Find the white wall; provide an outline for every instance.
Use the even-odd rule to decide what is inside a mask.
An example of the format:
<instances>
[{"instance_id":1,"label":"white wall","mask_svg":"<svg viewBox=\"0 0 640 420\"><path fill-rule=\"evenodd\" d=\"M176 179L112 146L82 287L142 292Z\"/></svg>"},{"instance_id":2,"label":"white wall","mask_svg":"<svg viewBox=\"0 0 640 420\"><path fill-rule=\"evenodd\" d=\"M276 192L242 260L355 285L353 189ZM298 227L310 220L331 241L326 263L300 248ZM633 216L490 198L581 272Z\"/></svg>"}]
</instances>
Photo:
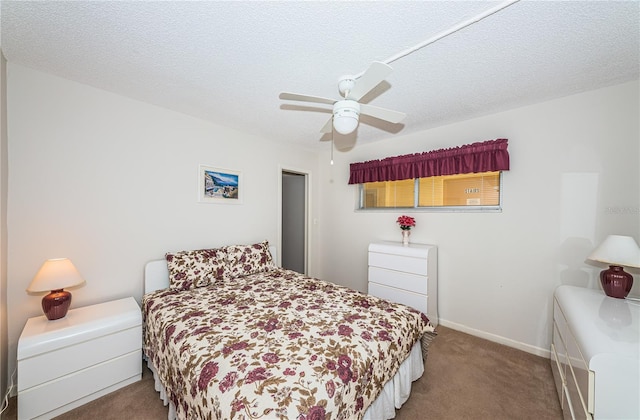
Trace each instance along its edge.
<instances>
[{"instance_id":1,"label":"white wall","mask_svg":"<svg viewBox=\"0 0 640 420\"><path fill-rule=\"evenodd\" d=\"M550 345L553 288L564 283L599 288L597 278L600 268L584 263L585 256L608 234L631 235L640 243L639 105L637 81L585 93L429 130L413 135L391 137L384 141L334 152L335 165L330 167L328 150L320 159L320 195L322 199L321 276L360 290L366 291L368 242L379 240L400 240L400 231L395 222L400 214L412 214L418 224L412 231L411 241L436 244L439 248L439 310L442 324L543 355ZM503 175L503 213L435 213L402 211L380 212L354 212L357 186L347 186L349 163L457 146L497 138L508 138L512 169ZM636 281L631 294L640 294L640 272L636 270Z\"/></svg>"},{"instance_id":2,"label":"white wall","mask_svg":"<svg viewBox=\"0 0 640 420\"><path fill-rule=\"evenodd\" d=\"M9 128L8 261L9 361L11 370L15 362L17 339L28 317L41 315L40 295L28 295L24 290L45 259L62 256L70 258L86 280L86 285L73 290L72 308L132 295L139 301L142 294L143 265L150 260L163 258L165 252L238 243L250 243L267 239L274 244L277 240L279 167L296 167L314 174L317 168L316 154L281 146L266 139L247 135L184 115L139 102L9 63L8 68L8 120ZM242 171L243 205L203 204L197 202L197 176L199 163ZM316 260L311 259L310 272L315 270Z\"/></svg>"}]
</instances>

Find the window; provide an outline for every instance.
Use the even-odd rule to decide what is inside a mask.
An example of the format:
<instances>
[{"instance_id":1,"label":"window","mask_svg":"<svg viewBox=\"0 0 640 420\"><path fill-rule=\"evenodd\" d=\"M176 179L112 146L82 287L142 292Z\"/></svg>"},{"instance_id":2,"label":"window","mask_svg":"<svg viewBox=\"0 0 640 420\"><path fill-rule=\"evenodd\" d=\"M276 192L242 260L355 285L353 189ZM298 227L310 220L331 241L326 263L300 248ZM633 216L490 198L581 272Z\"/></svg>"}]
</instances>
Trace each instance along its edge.
<instances>
[{"instance_id":1,"label":"window","mask_svg":"<svg viewBox=\"0 0 640 420\"><path fill-rule=\"evenodd\" d=\"M508 139L495 139L452 148L392 157L350 164L350 173L349 184L359 185L359 197L357 209L385 209L406 208L455 211L501 211L502 172L509 169Z\"/></svg>"},{"instance_id":2,"label":"window","mask_svg":"<svg viewBox=\"0 0 640 420\"><path fill-rule=\"evenodd\" d=\"M414 207L415 199L415 180L409 178L408 180L375 182L361 184L364 194L364 201L359 208L386 208L409 207Z\"/></svg>"},{"instance_id":3,"label":"window","mask_svg":"<svg viewBox=\"0 0 640 420\"><path fill-rule=\"evenodd\" d=\"M490 172L461 174L438 176L391 181L367 182L360 184L359 209L383 209L410 208L439 211L443 210L470 211L501 211L501 171Z\"/></svg>"}]
</instances>

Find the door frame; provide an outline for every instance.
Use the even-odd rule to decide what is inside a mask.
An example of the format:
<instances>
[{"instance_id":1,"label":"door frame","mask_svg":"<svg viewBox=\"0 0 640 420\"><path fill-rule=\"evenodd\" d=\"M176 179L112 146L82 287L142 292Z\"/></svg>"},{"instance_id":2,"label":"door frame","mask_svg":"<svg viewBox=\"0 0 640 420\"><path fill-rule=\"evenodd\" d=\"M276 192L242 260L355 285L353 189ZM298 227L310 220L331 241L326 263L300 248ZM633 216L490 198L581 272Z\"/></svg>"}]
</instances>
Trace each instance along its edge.
<instances>
[{"instance_id":1,"label":"door frame","mask_svg":"<svg viewBox=\"0 0 640 420\"><path fill-rule=\"evenodd\" d=\"M311 250L311 231L310 227L311 191L311 171L299 168L295 168L287 165L278 165L278 195L277 204L278 208L277 213L277 244L279 252L276 259L278 266L281 266L282 256L282 215L283 217L282 204L283 193L282 186L282 179L283 173L291 173L304 176L305 182L305 197L304 220L304 265L305 275L308 275L310 267L309 262L309 257Z\"/></svg>"}]
</instances>

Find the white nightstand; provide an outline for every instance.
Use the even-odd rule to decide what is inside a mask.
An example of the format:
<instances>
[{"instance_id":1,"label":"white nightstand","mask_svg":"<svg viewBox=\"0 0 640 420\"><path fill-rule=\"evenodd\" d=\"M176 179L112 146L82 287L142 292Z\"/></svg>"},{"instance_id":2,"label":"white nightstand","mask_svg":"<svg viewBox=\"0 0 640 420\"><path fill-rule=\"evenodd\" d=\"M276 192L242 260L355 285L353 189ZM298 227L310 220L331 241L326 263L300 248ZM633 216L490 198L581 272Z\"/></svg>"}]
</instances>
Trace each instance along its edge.
<instances>
[{"instance_id":1,"label":"white nightstand","mask_svg":"<svg viewBox=\"0 0 640 420\"><path fill-rule=\"evenodd\" d=\"M18 419L50 418L70 410L124 386L140 380L142 369L142 330L141 311L135 300L131 297L109 302L70 310L64 319L50 321L44 316L29 318L20 337L17 350L18 374Z\"/></svg>"}]
</instances>

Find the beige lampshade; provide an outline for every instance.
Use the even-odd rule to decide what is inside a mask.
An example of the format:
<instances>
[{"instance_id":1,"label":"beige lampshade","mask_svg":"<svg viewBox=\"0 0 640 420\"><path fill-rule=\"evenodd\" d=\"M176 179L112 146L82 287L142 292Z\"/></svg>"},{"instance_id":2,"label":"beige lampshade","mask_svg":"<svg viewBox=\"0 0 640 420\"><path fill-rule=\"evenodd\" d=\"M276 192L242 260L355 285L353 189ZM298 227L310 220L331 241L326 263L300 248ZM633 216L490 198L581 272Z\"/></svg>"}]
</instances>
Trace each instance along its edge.
<instances>
[{"instance_id":1,"label":"beige lampshade","mask_svg":"<svg viewBox=\"0 0 640 420\"><path fill-rule=\"evenodd\" d=\"M589 260L605 263L611 265L623 266L640 268L640 249L637 243L632 237L619 235L609 235L588 257Z\"/></svg>"},{"instance_id":2,"label":"beige lampshade","mask_svg":"<svg viewBox=\"0 0 640 420\"><path fill-rule=\"evenodd\" d=\"M83 284L85 281L73 264L68 258L61 258L57 259L50 259L44 262L27 289L27 292L48 292L54 290L62 289Z\"/></svg>"}]
</instances>

